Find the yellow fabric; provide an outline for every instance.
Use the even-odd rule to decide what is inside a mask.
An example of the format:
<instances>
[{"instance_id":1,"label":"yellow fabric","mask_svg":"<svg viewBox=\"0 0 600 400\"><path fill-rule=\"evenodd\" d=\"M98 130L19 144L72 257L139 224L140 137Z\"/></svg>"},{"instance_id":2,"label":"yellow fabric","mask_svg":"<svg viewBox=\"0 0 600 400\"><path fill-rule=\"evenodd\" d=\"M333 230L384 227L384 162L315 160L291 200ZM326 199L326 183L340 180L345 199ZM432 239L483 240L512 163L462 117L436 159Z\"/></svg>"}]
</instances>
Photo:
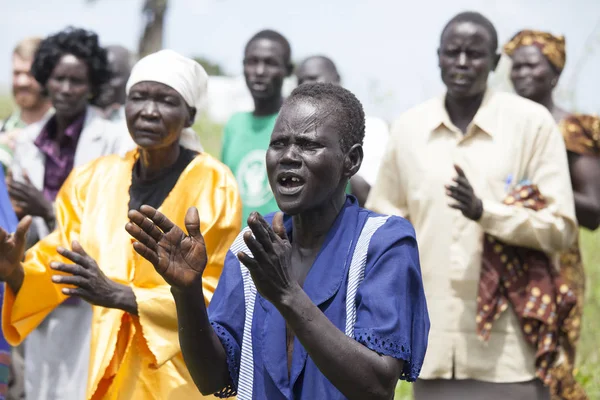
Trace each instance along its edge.
<instances>
[{"instance_id":1,"label":"yellow fabric","mask_svg":"<svg viewBox=\"0 0 600 400\"><path fill-rule=\"evenodd\" d=\"M72 240L77 239L110 279L130 286L135 293L139 316L132 316L120 310L94 307L93 313L91 354L88 387L88 399L167 399L180 400L201 398L184 364L179 345L175 304L168 285L148 262L134 252L132 245L133 240L126 231L131 174L136 152L130 152L123 158L116 156L104 157L73 171L58 195L56 203L57 230L40 242L28 252L24 263L25 279L17 297L7 288L2 314L2 327L7 340L13 345L20 343L51 311L65 299L60 286L51 283L51 275L56 274L48 266L51 261L60 259L55 249L58 244L69 248ZM179 226L183 228L186 211L191 206L198 207L209 258L203 281L206 302L209 302L220 276L226 253L241 227L241 204L235 179L227 167L207 154L199 154L187 167L159 210Z\"/></svg>"},{"instance_id":2,"label":"yellow fabric","mask_svg":"<svg viewBox=\"0 0 600 400\"><path fill-rule=\"evenodd\" d=\"M365 206L378 212L406 216L415 228L420 248L421 267L431 324L427 351L420 379L451 379L472 379L494 382L517 382L535 379L534 350L524 339L514 312L506 312L494 323L490 341L485 343L478 339L476 331L477 293L480 279L483 233L490 234L507 243L553 252L568 248L574 242L577 232L574 205L564 141L550 113L540 105L512 94L488 91L472 123L464 135L451 121L444 106L444 96L433 99L406 112L392 126L390 141L376 181ZM447 205L454 202L445 194L444 185L451 183L456 173L452 164L457 164L463 169L475 192L483 200L484 212L479 222L473 222ZM508 206L502 203L509 191L522 179L526 178L537 184L548 201L548 207L537 212L524 208Z\"/></svg>"},{"instance_id":3,"label":"yellow fabric","mask_svg":"<svg viewBox=\"0 0 600 400\"><path fill-rule=\"evenodd\" d=\"M565 40L564 36L555 36L546 32L531 30L524 30L517 33L504 47L504 52L511 57L515 50L520 47L532 45L538 47L547 58L551 64L553 64L559 71L563 71L566 61L566 57Z\"/></svg>"}]
</instances>

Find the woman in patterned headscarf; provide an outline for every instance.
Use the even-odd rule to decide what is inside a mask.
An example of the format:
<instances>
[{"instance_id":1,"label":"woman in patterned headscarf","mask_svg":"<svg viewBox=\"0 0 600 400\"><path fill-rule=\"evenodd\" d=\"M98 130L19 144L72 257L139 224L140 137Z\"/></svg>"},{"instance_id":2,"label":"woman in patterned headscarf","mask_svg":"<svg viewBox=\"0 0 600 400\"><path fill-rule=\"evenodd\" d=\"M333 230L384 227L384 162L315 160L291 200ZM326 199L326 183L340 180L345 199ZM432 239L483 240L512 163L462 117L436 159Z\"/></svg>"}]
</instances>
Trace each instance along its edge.
<instances>
[{"instance_id":1,"label":"woman in patterned headscarf","mask_svg":"<svg viewBox=\"0 0 600 400\"><path fill-rule=\"evenodd\" d=\"M578 221L580 225L591 230L597 229L600 223L600 118L588 115L571 115L553 102L553 92L566 62L565 39L545 32L523 30L516 35L504 47L505 53L512 58L511 80L517 93L546 107L560 125L566 143ZM573 378L573 367L575 356L575 346L579 338L584 298L585 276L578 244L576 243L570 250L561 254L561 275L578 296L578 303L568 321L568 343L564 343L567 357L552 373L554 377L552 387L553 399L587 399L586 394Z\"/></svg>"}]
</instances>

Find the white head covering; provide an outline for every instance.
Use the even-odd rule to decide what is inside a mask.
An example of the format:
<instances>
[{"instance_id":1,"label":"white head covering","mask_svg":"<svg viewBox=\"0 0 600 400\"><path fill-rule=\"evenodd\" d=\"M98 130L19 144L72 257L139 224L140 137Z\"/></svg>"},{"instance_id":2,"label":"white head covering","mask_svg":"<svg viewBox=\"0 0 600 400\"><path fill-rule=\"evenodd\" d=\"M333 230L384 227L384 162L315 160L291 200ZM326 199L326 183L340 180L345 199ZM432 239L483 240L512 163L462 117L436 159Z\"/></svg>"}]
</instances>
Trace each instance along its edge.
<instances>
[{"instance_id":1,"label":"white head covering","mask_svg":"<svg viewBox=\"0 0 600 400\"><path fill-rule=\"evenodd\" d=\"M182 97L188 106L195 108L199 117L205 101L207 93L208 75L200 64L193 60L183 56L172 50L162 50L145 57L138 61L134 66L126 86L126 93L129 94L130 89L139 82L150 81L162 83L176 90ZM180 144L185 147L199 152L204 151L194 130L186 127L181 133Z\"/></svg>"}]
</instances>

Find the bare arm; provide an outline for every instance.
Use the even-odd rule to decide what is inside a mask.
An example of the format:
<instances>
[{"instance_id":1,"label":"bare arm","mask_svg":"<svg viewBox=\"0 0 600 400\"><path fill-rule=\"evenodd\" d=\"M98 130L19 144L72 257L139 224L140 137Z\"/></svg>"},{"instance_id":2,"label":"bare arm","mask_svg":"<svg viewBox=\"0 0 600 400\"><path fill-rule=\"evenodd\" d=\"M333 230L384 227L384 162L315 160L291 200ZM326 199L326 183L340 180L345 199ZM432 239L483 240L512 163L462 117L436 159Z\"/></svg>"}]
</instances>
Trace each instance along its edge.
<instances>
[{"instance_id":1,"label":"bare arm","mask_svg":"<svg viewBox=\"0 0 600 400\"><path fill-rule=\"evenodd\" d=\"M597 229L600 224L600 161L597 157L585 155L579 155L568 151L568 156L575 203L576 214L579 225L591 230Z\"/></svg>"},{"instance_id":2,"label":"bare arm","mask_svg":"<svg viewBox=\"0 0 600 400\"><path fill-rule=\"evenodd\" d=\"M280 302L276 306L319 369L332 384L348 399L392 399L394 395L394 390L402 369L403 361L387 356L380 355L347 336L336 327L311 300L301 288L297 287L295 291Z\"/></svg>"},{"instance_id":3,"label":"bare arm","mask_svg":"<svg viewBox=\"0 0 600 400\"><path fill-rule=\"evenodd\" d=\"M177 311L180 344L186 365L197 387L204 396L215 393L227 386L230 380L226 354L222 344L210 324L204 299L202 284L199 284L187 290L172 289Z\"/></svg>"}]
</instances>

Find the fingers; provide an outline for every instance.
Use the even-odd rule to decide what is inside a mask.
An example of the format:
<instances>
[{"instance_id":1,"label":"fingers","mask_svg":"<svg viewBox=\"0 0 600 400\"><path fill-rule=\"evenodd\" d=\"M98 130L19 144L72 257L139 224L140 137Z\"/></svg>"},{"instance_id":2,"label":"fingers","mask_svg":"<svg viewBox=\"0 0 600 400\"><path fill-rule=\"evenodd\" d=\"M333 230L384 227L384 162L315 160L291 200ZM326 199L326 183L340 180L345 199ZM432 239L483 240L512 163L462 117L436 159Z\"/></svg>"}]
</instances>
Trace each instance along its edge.
<instances>
[{"instance_id":1,"label":"fingers","mask_svg":"<svg viewBox=\"0 0 600 400\"><path fill-rule=\"evenodd\" d=\"M186 229L189 237L198 238L202 236L200 229L200 220L199 213L196 207L190 207L187 212L184 220Z\"/></svg>"},{"instance_id":2,"label":"fingers","mask_svg":"<svg viewBox=\"0 0 600 400\"><path fill-rule=\"evenodd\" d=\"M71 285L82 288L86 289L90 289L89 280L81 276L75 275L52 275L52 282L58 284Z\"/></svg>"},{"instance_id":3,"label":"fingers","mask_svg":"<svg viewBox=\"0 0 600 400\"><path fill-rule=\"evenodd\" d=\"M158 242L161 240L164 234L154 223L153 221L141 213L133 210L129 212L130 220L138 226L149 236L155 241Z\"/></svg>"},{"instance_id":4,"label":"fingers","mask_svg":"<svg viewBox=\"0 0 600 400\"><path fill-rule=\"evenodd\" d=\"M462 203L470 204L472 197L472 192L465 188L453 186L446 186L446 194L456 200Z\"/></svg>"},{"instance_id":5,"label":"fingers","mask_svg":"<svg viewBox=\"0 0 600 400\"><path fill-rule=\"evenodd\" d=\"M135 239L139 242L143 243L147 247L155 252L157 249L157 242L137 225L131 222L128 222L125 227L126 231Z\"/></svg>"},{"instance_id":6,"label":"fingers","mask_svg":"<svg viewBox=\"0 0 600 400\"><path fill-rule=\"evenodd\" d=\"M255 259L243 252L238 252L237 256L240 262L246 266L249 270L253 270L257 268L258 264Z\"/></svg>"},{"instance_id":7,"label":"fingers","mask_svg":"<svg viewBox=\"0 0 600 400\"><path fill-rule=\"evenodd\" d=\"M268 252L272 252L273 248L273 243L270 235L268 231L270 228L258 213L253 212L248 219L248 225L252 232L254 238L248 232L247 234L253 241L257 241L261 246L261 250ZM244 235L245 240L247 235ZM267 230L265 227L266 224Z\"/></svg>"},{"instance_id":8,"label":"fingers","mask_svg":"<svg viewBox=\"0 0 600 400\"><path fill-rule=\"evenodd\" d=\"M62 288L61 291L64 295L75 297L79 297L85 300L86 300L90 298L89 292L86 290L82 288Z\"/></svg>"},{"instance_id":9,"label":"fingers","mask_svg":"<svg viewBox=\"0 0 600 400\"><path fill-rule=\"evenodd\" d=\"M55 270L74 275L85 277L89 277L89 273L83 266L76 264L67 264L59 262L51 262L49 267Z\"/></svg>"},{"instance_id":10,"label":"fingers","mask_svg":"<svg viewBox=\"0 0 600 400\"><path fill-rule=\"evenodd\" d=\"M466 176L462 168L456 164L454 164L454 166L455 170L460 177L466 177Z\"/></svg>"},{"instance_id":11,"label":"fingers","mask_svg":"<svg viewBox=\"0 0 600 400\"><path fill-rule=\"evenodd\" d=\"M25 170L23 170L23 176L24 180L28 185L32 186L32 184L28 175L27 171Z\"/></svg>"},{"instance_id":12,"label":"fingers","mask_svg":"<svg viewBox=\"0 0 600 400\"><path fill-rule=\"evenodd\" d=\"M268 257L263 246L253 236L251 231L246 231L243 236L244 240L254 259L258 260L260 262L268 262Z\"/></svg>"},{"instance_id":13,"label":"fingers","mask_svg":"<svg viewBox=\"0 0 600 400\"><path fill-rule=\"evenodd\" d=\"M85 252L79 243L74 240L72 244L73 251L66 249L61 246L57 247L57 252L64 257L86 269L93 268L95 267L95 263Z\"/></svg>"},{"instance_id":14,"label":"fingers","mask_svg":"<svg viewBox=\"0 0 600 400\"><path fill-rule=\"evenodd\" d=\"M29 190L28 192L28 187L24 185L25 184L18 182L14 181L8 184L8 191L10 196L14 198L22 201L26 201L29 199L30 195Z\"/></svg>"},{"instance_id":15,"label":"fingers","mask_svg":"<svg viewBox=\"0 0 600 400\"><path fill-rule=\"evenodd\" d=\"M283 212L277 212L274 217L273 220L273 230L281 239L285 241L289 241L286 230L284 224Z\"/></svg>"},{"instance_id":16,"label":"fingers","mask_svg":"<svg viewBox=\"0 0 600 400\"><path fill-rule=\"evenodd\" d=\"M26 216L18 223L15 234L16 239L20 242L25 240L25 237L29 229L32 222L32 220L31 216Z\"/></svg>"},{"instance_id":17,"label":"fingers","mask_svg":"<svg viewBox=\"0 0 600 400\"><path fill-rule=\"evenodd\" d=\"M0 227L0 244L3 243L9 238L10 234L6 231Z\"/></svg>"},{"instance_id":18,"label":"fingers","mask_svg":"<svg viewBox=\"0 0 600 400\"><path fill-rule=\"evenodd\" d=\"M140 208L141 213L145 215L151 220L165 233L170 231L175 225L163 214L157 210L150 206L144 205Z\"/></svg>"},{"instance_id":19,"label":"fingers","mask_svg":"<svg viewBox=\"0 0 600 400\"><path fill-rule=\"evenodd\" d=\"M148 261L155 266L158 265L159 261L158 254L147 246L142 243L138 242L134 242L133 245L134 250L142 257Z\"/></svg>"}]
</instances>

